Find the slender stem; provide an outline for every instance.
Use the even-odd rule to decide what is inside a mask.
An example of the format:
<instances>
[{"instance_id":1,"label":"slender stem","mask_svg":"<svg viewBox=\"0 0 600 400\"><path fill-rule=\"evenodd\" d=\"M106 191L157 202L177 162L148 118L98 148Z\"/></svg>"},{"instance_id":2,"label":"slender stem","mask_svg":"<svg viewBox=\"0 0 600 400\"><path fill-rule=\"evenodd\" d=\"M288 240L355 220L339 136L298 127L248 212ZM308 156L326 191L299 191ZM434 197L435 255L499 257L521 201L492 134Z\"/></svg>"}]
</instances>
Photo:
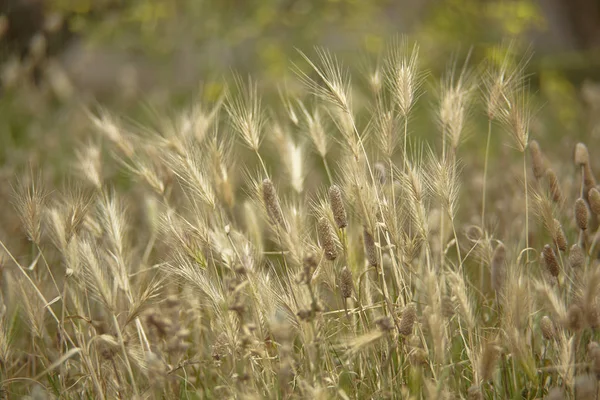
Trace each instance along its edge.
<instances>
[{"instance_id":1,"label":"slender stem","mask_svg":"<svg viewBox=\"0 0 600 400\"><path fill-rule=\"evenodd\" d=\"M329 168L328 163L325 157L323 156L322 158L323 162L328 178L330 185L333 184L333 181L331 173Z\"/></svg>"},{"instance_id":2,"label":"slender stem","mask_svg":"<svg viewBox=\"0 0 600 400\"><path fill-rule=\"evenodd\" d=\"M529 220L528 199L528 191L527 176L526 159L526 155L523 151L523 175L524 179L525 201L525 237L526 249L529 249ZM529 251L526 251L526 265L529 264Z\"/></svg>"},{"instance_id":3,"label":"slender stem","mask_svg":"<svg viewBox=\"0 0 600 400\"><path fill-rule=\"evenodd\" d=\"M133 390L136 396L139 394L139 393L133 372L125 346L124 340L121 331L116 315L113 313L112 318L113 316L113 322L116 330L123 355L128 374L129 374Z\"/></svg>"},{"instance_id":4,"label":"slender stem","mask_svg":"<svg viewBox=\"0 0 600 400\"><path fill-rule=\"evenodd\" d=\"M492 127L492 120L488 118L488 131L487 135L485 155L484 164L483 181L482 196L482 203L481 222L481 226L484 231L485 221L486 196L487 180L487 175L489 155L491 137Z\"/></svg>"},{"instance_id":5,"label":"slender stem","mask_svg":"<svg viewBox=\"0 0 600 400\"><path fill-rule=\"evenodd\" d=\"M403 153L403 170L404 174L406 172L407 162L407 138L408 132L407 134L408 115L404 115L404 132Z\"/></svg>"},{"instance_id":6,"label":"slender stem","mask_svg":"<svg viewBox=\"0 0 600 400\"><path fill-rule=\"evenodd\" d=\"M265 164L258 150L255 151L255 152L259 160L263 170L265 174L265 177L268 177L269 175L266 168Z\"/></svg>"},{"instance_id":7,"label":"slender stem","mask_svg":"<svg viewBox=\"0 0 600 400\"><path fill-rule=\"evenodd\" d=\"M485 229L485 213L486 205L487 183L487 174L489 158L489 154L491 138L492 128L492 120L490 117L488 120L488 128L485 153L483 178L482 197L481 225L482 233L487 238L487 233ZM483 260L480 264L480 269L479 274L481 287L482 293L485 289L484 268L484 264Z\"/></svg>"}]
</instances>

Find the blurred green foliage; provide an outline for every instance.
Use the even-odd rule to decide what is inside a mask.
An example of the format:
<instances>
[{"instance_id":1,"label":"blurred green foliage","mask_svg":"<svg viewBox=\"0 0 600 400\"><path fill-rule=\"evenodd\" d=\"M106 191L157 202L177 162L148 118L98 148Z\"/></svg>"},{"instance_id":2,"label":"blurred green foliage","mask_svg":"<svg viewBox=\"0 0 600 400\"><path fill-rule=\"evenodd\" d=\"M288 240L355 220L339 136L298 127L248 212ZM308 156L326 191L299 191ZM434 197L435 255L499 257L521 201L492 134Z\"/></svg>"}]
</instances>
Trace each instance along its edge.
<instances>
[{"instance_id":1,"label":"blurred green foliage","mask_svg":"<svg viewBox=\"0 0 600 400\"><path fill-rule=\"evenodd\" d=\"M134 69L150 69L147 79L158 96L148 95L148 88L141 87L135 96L123 99L124 90L113 89L108 95L97 99L96 93L86 94L85 80L72 89L57 92L56 74L46 73L49 60L38 61L33 68L27 56L21 59L21 75L29 75L31 79L22 78L6 83L17 68L12 64L3 66L2 121L4 149L22 146L29 149L38 145L40 134L60 137L55 142L79 140L85 136L82 111L96 101L127 116L140 117L149 105L168 112L190 102L201 91L202 98L213 101L221 94L225 81L234 71L255 77L263 84L262 93L273 93L265 102L278 98L276 87L289 84L292 66L306 67L296 49L310 53L313 46L324 46L356 66L356 58L375 60L391 37L402 32L409 32L421 45L422 66L438 77L452 60L462 63L461 57L451 57L460 49L464 54L473 46L471 61L474 65L491 56L501 40L508 39L527 45L527 32L544 31L549 28L537 1L532 0L505 1L455 0L425 1L362 0L221 0L51 0L46 3L46 16L59 16L65 27L84 49L93 53L96 49L125 55L136 62ZM585 125L576 82L566 77L561 68L538 56L531 65L536 77L534 81L543 109L540 119L544 122L542 132L553 130L559 133L584 134ZM189 76L182 86L173 85L181 77L182 63ZM32 98L42 107L27 107ZM101 72L106 67L99 63L93 67ZM115 82L129 79L111 75ZM63 51L73 43L65 40Z\"/></svg>"}]
</instances>

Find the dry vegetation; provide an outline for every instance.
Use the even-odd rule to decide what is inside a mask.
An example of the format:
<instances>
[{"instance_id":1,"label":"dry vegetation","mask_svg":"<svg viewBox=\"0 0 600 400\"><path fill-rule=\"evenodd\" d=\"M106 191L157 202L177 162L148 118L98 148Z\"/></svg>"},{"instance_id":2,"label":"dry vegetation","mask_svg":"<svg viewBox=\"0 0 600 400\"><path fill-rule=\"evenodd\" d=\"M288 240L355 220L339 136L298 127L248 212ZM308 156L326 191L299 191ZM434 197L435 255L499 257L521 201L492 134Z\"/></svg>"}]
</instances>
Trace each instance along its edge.
<instances>
[{"instance_id":1,"label":"dry vegetation","mask_svg":"<svg viewBox=\"0 0 600 400\"><path fill-rule=\"evenodd\" d=\"M411 118L426 87L417 45L397 41L367 75L368 92L360 92L336 57L323 50L305 58L312 70L297 68L308 93L281 93L279 103L262 104L257 83L239 77L217 103L197 105L152 127L127 122L106 111L89 114L94 135L72 154L73 173L66 183L48 182L43 170L22 175L13 186L15 215L5 215L4 232L18 225L21 233L3 239L2 306L0 329L0 366L3 393L9 397L56 398L324 398L505 399L509 398L596 399L600 374L598 253L600 197L586 145L579 143L561 159L549 160L529 132L535 116L523 59L509 50L476 70L451 66L438 83L438 102L434 105L438 130L435 142L425 143ZM487 117L489 131L472 136L486 153L460 154L466 127L475 113ZM490 145L493 136L502 136L503 150Z\"/></svg>"}]
</instances>

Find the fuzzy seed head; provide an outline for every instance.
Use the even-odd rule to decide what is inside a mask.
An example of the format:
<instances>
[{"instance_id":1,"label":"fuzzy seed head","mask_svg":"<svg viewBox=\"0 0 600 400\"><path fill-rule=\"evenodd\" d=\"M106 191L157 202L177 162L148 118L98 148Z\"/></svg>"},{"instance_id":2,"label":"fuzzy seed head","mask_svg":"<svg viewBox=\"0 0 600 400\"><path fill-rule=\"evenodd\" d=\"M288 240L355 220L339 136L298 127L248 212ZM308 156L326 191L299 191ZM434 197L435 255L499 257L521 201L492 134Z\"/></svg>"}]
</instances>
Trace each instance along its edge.
<instances>
[{"instance_id":1,"label":"fuzzy seed head","mask_svg":"<svg viewBox=\"0 0 600 400\"><path fill-rule=\"evenodd\" d=\"M268 214L273 224L275 224L285 228L285 222L282 210L280 204L278 195L272 182L270 179L264 179L262 184L262 188L263 200Z\"/></svg>"},{"instance_id":2,"label":"fuzzy seed head","mask_svg":"<svg viewBox=\"0 0 600 400\"><path fill-rule=\"evenodd\" d=\"M484 347L480 362L480 374L482 381L486 382L490 380L496 368L497 358L498 360L499 352L498 347L493 343L487 343Z\"/></svg>"},{"instance_id":3,"label":"fuzzy seed head","mask_svg":"<svg viewBox=\"0 0 600 400\"><path fill-rule=\"evenodd\" d=\"M325 255L325 259L332 261L336 259L338 255L337 247L336 242L335 233L332 227L327 218L321 217L318 222L318 226L317 226L320 243Z\"/></svg>"},{"instance_id":4,"label":"fuzzy seed head","mask_svg":"<svg viewBox=\"0 0 600 400\"><path fill-rule=\"evenodd\" d=\"M559 275L560 269L559 263L555 253L552 247L548 244L543 247L542 255L548 272L554 277L556 277Z\"/></svg>"},{"instance_id":5,"label":"fuzzy seed head","mask_svg":"<svg viewBox=\"0 0 600 400\"><path fill-rule=\"evenodd\" d=\"M597 216L600 216L600 190L599 192L597 188L593 188L589 190L588 195L588 199L591 211Z\"/></svg>"},{"instance_id":6,"label":"fuzzy seed head","mask_svg":"<svg viewBox=\"0 0 600 400\"><path fill-rule=\"evenodd\" d=\"M585 254L583 250L579 244L574 244L570 249L568 261L571 268L578 268L582 267L585 261Z\"/></svg>"},{"instance_id":7,"label":"fuzzy seed head","mask_svg":"<svg viewBox=\"0 0 600 400\"><path fill-rule=\"evenodd\" d=\"M572 331L578 331L582 329L584 320L583 312L580 306L576 304L572 304L568 309L567 314L566 327Z\"/></svg>"},{"instance_id":8,"label":"fuzzy seed head","mask_svg":"<svg viewBox=\"0 0 600 400\"><path fill-rule=\"evenodd\" d=\"M344 228L348 226L347 220L347 216L340 188L336 185L332 185L329 189L328 193L329 195L329 200L334 219L338 228Z\"/></svg>"},{"instance_id":9,"label":"fuzzy seed head","mask_svg":"<svg viewBox=\"0 0 600 400\"><path fill-rule=\"evenodd\" d=\"M491 267L491 281L492 289L497 292L501 291L503 287L506 273L505 263L506 255L506 249L503 243L499 243L494 250L492 258Z\"/></svg>"},{"instance_id":10,"label":"fuzzy seed head","mask_svg":"<svg viewBox=\"0 0 600 400\"><path fill-rule=\"evenodd\" d=\"M340 273L339 280L340 290L343 298L350 298L354 289L353 279L351 271L349 270L347 266L344 266Z\"/></svg>"},{"instance_id":11,"label":"fuzzy seed head","mask_svg":"<svg viewBox=\"0 0 600 400\"><path fill-rule=\"evenodd\" d=\"M399 325L399 333L405 336L408 336L412 334L413 326L417 316L416 311L416 307L414 303L409 303L406 307L402 313Z\"/></svg>"},{"instance_id":12,"label":"fuzzy seed head","mask_svg":"<svg viewBox=\"0 0 600 400\"><path fill-rule=\"evenodd\" d=\"M562 202L563 197L558 178L555 172L549 167L546 171L546 178L548 185L549 191L553 201L558 204Z\"/></svg>"},{"instance_id":13,"label":"fuzzy seed head","mask_svg":"<svg viewBox=\"0 0 600 400\"><path fill-rule=\"evenodd\" d=\"M576 165L580 167L589 164L589 153L587 147L584 143L577 143L574 154L574 161Z\"/></svg>"},{"instance_id":14,"label":"fuzzy seed head","mask_svg":"<svg viewBox=\"0 0 600 400\"><path fill-rule=\"evenodd\" d=\"M575 203L575 218L578 228L584 231L587 230L589 214L587 206L585 200L582 198L578 198Z\"/></svg>"},{"instance_id":15,"label":"fuzzy seed head","mask_svg":"<svg viewBox=\"0 0 600 400\"><path fill-rule=\"evenodd\" d=\"M388 317L379 317L375 322L375 323L380 330L384 332L388 332L392 330L394 326L392 320Z\"/></svg>"},{"instance_id":16,"label":"fuzzy seed head","mask_svg":"<svg viewBox=\"0 0 600 400\"><path fill-rule=\"evenodd\" d=\"M565 252L567 249L568 243L561 224L560 223L557 219L554 219L554 221L553 240L556 246L560 251Z\"/></svg>"},{"instance_id":17,"label":"fuzzy seed head","mask_svg":"<svg viewBox=\"0 0 600 400\"><path fill-rule=\"evenodd\" d=\"M467 399L470 400L483 400L483 395L480 386L476 385L472 385L468 390L467 395Z\"/></svg>"},{"instance_id":18,"label":"fuzzy seed head","mask_svg":"<svg viewBox=\"0 0 600 400\"><path fill-rule=\"evenodd\" d=\"M529 145L529 150L531 158L532 168L534 176L538 181L543 177L546 170L543 154L540 147L538 142L536 140L532 140Z\"/></svg>"},{"instance_id":19,"label":"fuzzy seed head","mask_svg":"<svg viewBox=\"0 0 600 400\"><path fill-rule=\"evenodd\" d=\"M378 257L376 245L373 237L365 226L363 233L364 243L366 256L370 266L378 266Z\"/></svg>"},{"instance_id":20,"label":"fuzzy seed head","mask_svg":"<svg viewBox=\"0 0 600 400\"><path fill-rule=\"evenodd\" d=\"M299 283L310 284L313 274L318 266L318 261L314 254L310 254L305 256L303 260L303 268L299 278Z\"/></svg>"},{"instance_id":21,"label":"fuzzy seed head","mask_svg":"<svg viewBox=\"0 0 600 400\"><path fill-rule=\"evenodd\" d=\"M555 337L555 330L554 325L552 321L548 316L544 316L540 321L540 329L545 340L553 340Z\"/></svg>"}]
</instances>

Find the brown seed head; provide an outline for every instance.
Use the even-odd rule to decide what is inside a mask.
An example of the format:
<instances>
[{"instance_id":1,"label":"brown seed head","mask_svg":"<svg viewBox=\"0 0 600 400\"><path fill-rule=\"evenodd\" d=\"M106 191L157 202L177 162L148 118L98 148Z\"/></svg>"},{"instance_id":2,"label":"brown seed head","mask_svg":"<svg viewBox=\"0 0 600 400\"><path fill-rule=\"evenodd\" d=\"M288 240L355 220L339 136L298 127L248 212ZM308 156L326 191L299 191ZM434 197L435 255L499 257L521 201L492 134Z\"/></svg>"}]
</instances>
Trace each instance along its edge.
<instances>
[{"instance_id":1,"label":"brown seed head","mask_svg":"<svg viewBox=\"0 0 600 400\"><path fill-rule=\"evenodd\" d=\"M560 270L560 266L558 260L554 251L552 247L548 244L543 247L542 255L548 272L554 277L558 277Z\"/></svg>"},{"instance_id":2,"label":"brown seed head","mask_svg":"<svg viewBox=\"0 0 600 400\"><path fill-rule=\"evenodd\" d=\"M470 400L483 400L484 398L481 389L481 387L477 385L472 385L468 390L467 395L468 395L467 399Z\"/></svg>"},{"instance_id":3,"label":"brown seed head","mask_svg":"<svg viewBox=\"0 0 600 400\"><path fill-rule=\"evenodd\" d=\"M555 172L549 167L546 171L546 178L548 185L549 190L552 200L556 203L561 203L563 198L558 178Z\"/></svg>"},{"instance_id":4,"label":"brown seed head","mask_svg":"<svg viewBox=\"0 0 600 400\"><path fill-rule=\"evenodd\" d=\"M331 208L337 227L341 229L347 227L347 216L342 197L341 189L336 185L332 185L328 190L330 204Z\"/></svg>"},{"instance_id":5,"label":"brown seed head","mask_svg":"<svg viewBox=\"0 0 600 400\"><path fill-rule=\"evenodd\" d=\"M567 316L566 327L573 331L578 331L582 329L584 320L583 312L579 305L573 303L569 308L567 312Z\"/></svg>"},{"instance_id":6,"label":"brown seed head","mask_svg":"<svg viewBox=\"0 0 600 400\"><path fill-rule=\"evenodd\" d=\"M591 188L588 193L588 200L590 207L591 211L597 216L600 216L600 190L599 192L597 188Z\"/></svg>"},{"instance_id":7,"label":"brown seed head","mask_svg":"<svg viewBox=\"0 0 600 400\"><path fill-rule=\"evenodd\" d=\"M578 198L575 203L575 218L577 225L581 230L585 231L588 226L588 221L589 215L587 206L585 200L582 198Z\"/></svg>"},{"instance_id":8,"label":"brown seed head","mask_svg":"<svg viewBox=\"0 0 600 400\"><path fill-rule=\"evenodd\" d=\"M485 345L481 358L480 365L480 374L482 381L486 382L490 380L496 368L496 364L499 353L498 348L495 343L490 342Z\"/></svg>"},{"instance_id":9,"label":"brown seed head","mask_svg":"<svg viewBox=\"0 0 600 400\"><path fill-rule=\"evenodd\" d=\"M560 251L565 252L567 249L568 243L567 245L567 240L562 227L561 223L556 219L554 219L554 228L552 233L553 235L553 240L556 246Z\"/></svg>"},{"instance_id":10,"label":"brown seed head","mask_svg":"<svg viewBox=\"0 0 600 400\"><path fill-rule=\"evenodd\" d=\"M324 250L325 258L331 261L335 260L337 258L338 254L335 236L336 235L332 227L327 218L321 217L318 222L318 226L317 227L322 249Z\"/></svg>"},{"instance_id":11,"label":"brown seed head","mask_svg":"<svg viewBox=\"0 0 600 400\"><path fill-rule=\"evenodd\" d=\"M529 145L529 150L531 158L532 168L534 176L539 181L543 176L546 170L544 159L541 149L538 142L536 140L532 140Z\"/></svg>"},{"instance_id":12,"label":"brown seed head","mask_svg":"<svg viewBox=\"0 0 600 400\"><path fill-rule=\"evenodd\" d=\"M582 267L585 261L585 254L583 250L579 244L574 244L570 249L568 261L571 268L577 268Z\"/></svg>"},{"instance_id":13,"label":"brown seed head","mask_svg":"<svg viewBox=\"0 0 600 400\"><path fill-rule=\"evenodd\" d=\"M363 233L363 237L365 249L365 254L370 266L378 266L378 257L376 245L373 237L365 226Z\"/></svg>"},{"instance_id":14,"label":"brown seed head","mask_svg":"<svg viewBox=\"0 0 600 400\"><path fill-rule=\"evenodd\" d=\"M273 223L282 227L285 228L285 222L277 193L273 184L270 179L264 179L262 184L263 200L268 214L272 222Z\"/></svg>"},{"instance_id":15,"label":"brown seed head","mask_svg":"<svg viewBox=\"0 0 600 400\"><path fill-rule=\"evenodd\" d=\"M412 334L413 326L417 316L416 311L416 307L414 303L409 303L406 307L402 313L399 326L399 333L405 336L408 336Z\"/></svg>"},{"instance_id":16,"label":"brown seed head","mask_svg":"<svg viewBox=\"0 0 600 400\"><path fill-rule=\"evenodd\" d=\"M318 265L318 261L314 254L309 254L303 258L303 268L299 279L299 283L308 284L311 282L313 274L316 269Z\"/></svg>"},{"instance_id":17,"label":"brown seed head","mask_svg":"<svg viewBox=\"0 0 600 400\"><path fill-rule=\"evenodd\" d=\"M589 164L589 155L587 147L584 143L577 143L574 153L574 161L577 166L582 166L588 164Z\"/></svg>"},{"instance_id":18,"label":"brown seed head","mask_svg":"<svg viewBox=\"0 0 600 400\"><path fill-rule=\"evenodd\" d=\"M392 330L394 326L392 320L388 317L384 316L379 318L375 321L375 322L377 326L380 330L384 332L388 332Z\"/></svg>"},{"instance_id":19,"label":"brown seed head","mask_svg":"<svg viewBox=\"0 0 600 400\"><path fill-rule=\"evenodd\" d=\"M540 321L540 329L545 340L553 340L555 337L555 330L554 325L550 318L548 316L544 316Z\"/></svg>"},{"instance_id":20,"label":"brown seed head","mask_svg":"<svg viewBox=\"0 0 600 400\"><path fill-rule=\"evenodd\" d=\"M506 249L503 243L499 243L494 250L494 251L491 263L491 285L493 290L497 292L501 291L503 287L506 273L505 263L506 255Z\"/></svg>"},{"instance_id":21,"label":"brown seed head","mask_svg":"<svg viewBox=\"0 0 600 400\"><path fill-rule=\"evenodd\" d=\"M345 265L340 273L339 280L340 290L343 298L351 298L354 287L352 274L350 270Z\"/></svg>"}]
</instances>

